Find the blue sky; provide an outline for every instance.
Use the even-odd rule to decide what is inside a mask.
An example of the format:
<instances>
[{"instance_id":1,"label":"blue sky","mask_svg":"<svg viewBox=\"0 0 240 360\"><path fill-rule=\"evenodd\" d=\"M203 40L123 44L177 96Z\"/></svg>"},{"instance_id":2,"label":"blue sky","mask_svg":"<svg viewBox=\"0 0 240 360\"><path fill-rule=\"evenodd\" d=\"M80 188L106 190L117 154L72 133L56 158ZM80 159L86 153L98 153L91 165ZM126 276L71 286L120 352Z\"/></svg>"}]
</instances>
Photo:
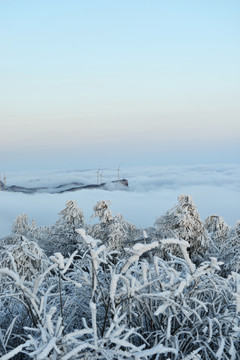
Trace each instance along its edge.
<instances>
[{"instance_id":1,"label":"blue sky","mask_svg":"<svg viewBox=\"0 0 240 360\"><path fill-rule=\"evenodd\" d=\"M199 163L228 163L239 162L240 146L240 123L239 119L240 101L240 27L239 22L240 2L232 0L175 1L131 0L115 1L47 0L35 1L0 1L0 160L2 170L95 167L148 164L153 165Z\"/></svg>"}]
</instances>

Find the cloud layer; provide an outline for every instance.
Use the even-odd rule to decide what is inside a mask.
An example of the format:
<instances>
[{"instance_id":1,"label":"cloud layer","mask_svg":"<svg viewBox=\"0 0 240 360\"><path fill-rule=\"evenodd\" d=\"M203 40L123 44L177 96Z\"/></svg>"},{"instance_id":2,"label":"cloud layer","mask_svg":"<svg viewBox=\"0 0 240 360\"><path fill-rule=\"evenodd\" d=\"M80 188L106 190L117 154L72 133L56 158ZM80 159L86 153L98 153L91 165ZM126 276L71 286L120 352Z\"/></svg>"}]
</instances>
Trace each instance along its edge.
<instances>
[{"instance_id":1,"label":"cloud layer","mask_svg":"<svg viewBox=\"0 0 240 360\"><path fill-rule=\"evenodd\" d=\"M17 193L0 192L0 237L8 234L16 216L22 213L27 213L30 220L34 218L39 226L50 225L58 218L58 212L63 209L67 200L74 199L82 209L88 222L92 222L91 217L95 203L100 200L111 200L113 213L121 212L127 220L142 228L153 225L157 217L162 215L176 204L179 194L188 194L192 196L203 221L209 215L216 214L221 215L229 225L234 225L236 221L240 219L240 165L217 165L213 166L205 165L206 166L171 167L125 168L120 170L120 177L129 179L129 189L125 191L114 190L110 191L102 190L83 190L61 194L41 194L29 195ZM76 181L86 184L97 183L97 170L75 170L70 171L54 171L48 172L7 174L7 184L31 187L42 186L55 186L66 183ZM102 175L102 181L105 182L117 179L118 175L117 169L104 169Z\"/></svg>"}]
</instances>

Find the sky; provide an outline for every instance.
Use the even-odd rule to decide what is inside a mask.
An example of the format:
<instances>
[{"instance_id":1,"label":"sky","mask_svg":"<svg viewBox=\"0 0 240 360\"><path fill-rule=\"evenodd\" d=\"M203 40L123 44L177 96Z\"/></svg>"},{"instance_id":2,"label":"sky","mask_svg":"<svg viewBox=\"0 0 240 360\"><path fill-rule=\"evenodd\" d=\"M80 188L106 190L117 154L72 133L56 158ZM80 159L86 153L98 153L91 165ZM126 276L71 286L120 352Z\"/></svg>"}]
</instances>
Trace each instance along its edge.
<instances>
[{"instance_id":1,"label":"sky","mask_svg":"<svg viewBox=\"0 0 240 360\"><path fill-rule=\"evenodd\" d=\"M87 168L125 165L150 165L224 163L239 163L240 145L240 25L239 21L240 5L239 0L203 0L199 1L175 0L123 0L119 1L101 0L43 0L39 1L25 0L0 1L0 172L33 169Z\"/></svg>"}]
</instances>

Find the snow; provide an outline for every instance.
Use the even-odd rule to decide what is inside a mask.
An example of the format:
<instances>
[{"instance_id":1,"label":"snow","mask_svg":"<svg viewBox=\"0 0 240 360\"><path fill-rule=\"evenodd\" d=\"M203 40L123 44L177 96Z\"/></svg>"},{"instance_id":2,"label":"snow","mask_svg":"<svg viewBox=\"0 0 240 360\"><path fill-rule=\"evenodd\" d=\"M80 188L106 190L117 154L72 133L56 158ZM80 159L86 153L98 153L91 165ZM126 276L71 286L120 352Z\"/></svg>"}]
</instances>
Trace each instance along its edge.
<instances>
[{"instance_id":1,"label":"snow","mask_svg":"<svg viewBox=\"0 0 240 360\"><path fill-rule=\"evenodd\" d=\"M24 348L31 344L31 340L29 340L29 341L22 345L20 345L14 349L10 352L6 354L1 357L1 360L6 360L11 359L17 354Z\"/></svg>"},{"instance_id":2,"label":"snow","mask_svg":"<svg viewBox=\"0 0 240 360\"><path fill-rule=\"evenodd\" d=\"M35 277L23 278L20 274L21 267L18 262L13 269L2 267L0 273L3 294L19 299L18 306L18 317L25 314L25 306L31 313L34 320L29 327L28 322L18 325L25 343L12 350L12 345L5 342L6 351L11 351L0 358L6 360L22 351L37 359L65 359L86 358L127 359L171 358L188 360L202 358L210 359L213 355L216 359L229 358L237 360L240 317L239 312L239 274L233 272L226 278L216 273L221 270L222 262L207 253L200 264L194 263L194 258L190 257L187 250L190 245L188 241L176 238L163 238L157 236L155 241L148 243L133 242L123 255L119 250L119 257L112 258L111 253L100 240L87 234L91 227L81 228L73 231L82 237L81 246L68 257L64 257L58 251L48 258L48 270L41 266ZM153 255L168 246L176 246L181 249L183 258L171 255L168 260ZM2 317L2 333L8 326L10 335L15 320L13 314L9 324L7 316ZM35 248L29 247L33 256L36 260ZM71 222L66 222L66 230L71 229ZM184 222L182 226L190 227L191 223ZM24 238L20 239L26 243L33 244ZM78 292L78 286L81 282L82 289ZM4 306L4 312L8 313L8 307ZM146 242L147 233L142 240ZM10 260L15 261L13 254ZM12 244L8 248L11 253ZM10 339L15 337L14 331ZM53 267L60 269L53 271Z\"/></svg>"},{"instance_id":3,"label":"snow","mask_svg":"<svg viewBox=\"0 0 240 360\"><path fill-rule=\"evenodd\" d=\"M54 253L54 256L50 256L50 260L51 260L59 266L57 267L61 270L64 269L64 258L61 253L57 252L59 253Z\"/></svg>"},{"instance_id":4,"label":"snow","mask_svg":"<svg viewBox=\"0 0 240 360\"><path fill-rule=\"evenodd\" d=\"M150 250L158 247L159 245L158 241L155 241L151 243L146 245L138 243L133 246L132 249L124 249L130 253L134 253L133 254L128 260L121 271L123 275L126 271L127 271L131 264L138 260L141 255L146 252Z\"/></svg>"},{"instance_id":5,"label":"snow","mask_svg":"<svg viewBox=\"0 0 240 360\"><path fill-rule=\"evenodd\" d=\"M147 359L147 358L156 354L164 354L169 353L169 352L174 354L177 355L177 353L176 349L164 347L162 344L159 344L154 347L148 350L143 350L142 352L138 352L136 355L136 359Z\"/></svg>"}]
</instances>

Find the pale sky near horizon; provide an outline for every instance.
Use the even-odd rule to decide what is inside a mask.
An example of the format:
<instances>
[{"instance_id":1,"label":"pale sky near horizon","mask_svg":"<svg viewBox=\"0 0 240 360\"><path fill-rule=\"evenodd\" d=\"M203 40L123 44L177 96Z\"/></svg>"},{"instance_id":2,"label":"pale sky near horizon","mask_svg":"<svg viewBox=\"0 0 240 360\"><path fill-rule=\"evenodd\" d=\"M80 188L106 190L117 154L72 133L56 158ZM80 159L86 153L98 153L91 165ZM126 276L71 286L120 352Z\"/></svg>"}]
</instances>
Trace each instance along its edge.
<instances>
[{"instance_id":1,"label":"pale sky near horizon","mask_svg":"<svg viewBox=\"0 0 240 360\"><path fill-rule=\"evenodd\" d=\"M75 0L7 1L0 0L0 171L37 168L75 168L97 166L139 165L143 163L152 165L198 163L239 163L240 156L240 22L240 1L204 0L200 1L172 0L125 0L117 1L97 0L79 1Z\"/></svg>"}]
</instances>

